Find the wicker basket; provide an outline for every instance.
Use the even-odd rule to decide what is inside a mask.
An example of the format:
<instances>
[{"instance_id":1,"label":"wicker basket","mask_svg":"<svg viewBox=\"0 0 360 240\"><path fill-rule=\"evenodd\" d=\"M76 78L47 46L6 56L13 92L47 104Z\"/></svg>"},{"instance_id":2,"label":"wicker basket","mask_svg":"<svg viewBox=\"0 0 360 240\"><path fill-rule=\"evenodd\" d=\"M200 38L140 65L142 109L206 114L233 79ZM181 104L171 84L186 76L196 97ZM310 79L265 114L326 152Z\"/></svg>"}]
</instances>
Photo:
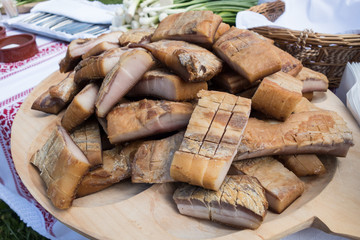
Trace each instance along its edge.
<instances>
[{"instance_id":1,"label":"wicker basket","mask_svg":"<svg viewBox=\"0 0 360 240\"><path fill-rule=\"evenodd\" d=\"M314 33L313 31L307 29L303 31L298 31L287 29L268 27L257 27L250 29L258 33L274 40L276 45L282 49L288 52L295 57L302 61L304 66L325 74L329 80L329 88L335 88L339 87L342 75L346 66L347 62L360 62L360 34L343 34L339 35L331 34ZM284 2L277 0L278 1L262 4L253 7L248 10L263 14L271 21L275 21L285 10L285 6Z\"/></svg>"}]
</instances>

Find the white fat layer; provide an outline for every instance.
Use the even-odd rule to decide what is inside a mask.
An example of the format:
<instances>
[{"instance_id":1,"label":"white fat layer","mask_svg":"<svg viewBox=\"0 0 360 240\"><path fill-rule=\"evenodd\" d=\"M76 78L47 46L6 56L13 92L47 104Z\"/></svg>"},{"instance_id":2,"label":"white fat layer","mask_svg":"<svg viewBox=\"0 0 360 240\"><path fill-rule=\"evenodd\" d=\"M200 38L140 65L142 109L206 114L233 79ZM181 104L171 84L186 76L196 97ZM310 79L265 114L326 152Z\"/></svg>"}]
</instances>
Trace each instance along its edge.
<instances>
[{"instance_id":1,"label":"white fat layer","mask_svg":"<svg viewBox=\"0 0 360 240\"><path fill-rule=\"evenodd\" d=\"M189 114L176 114L172 113L170 114L166 114L162 115L159 119L159 124L160 128L167 131L171 131L176 130L180 128L185 127L188 123L190 119L191 115L191 113Z\"/></svg>"},{"instance_id":2,"label":"white fat layer","mask_svg":"<svg viewBox=\"0 0 360 240\"><path fill-rule=\"evenodd\" d=\"M281 204L281 201L277 198L271 194L267 191L265 192L266 198L270 207L271 208L276 210L277 211L278 211L285 208L284 206L281 206L285 203ZM291 203L290 201L289 205Z\"/></svg>"},{"instance_id":3,"label":"white fat layer","mask_svg":"<svg viewBox=\"0 0 360 240\"><path fill-rule=\"evenodd\" d=\"M69 150L75 157L77 159L80 161L90 164L88 160L84 154L79 148L73 141L66 131L66 130L61 127L60 128L61 133L64 138L65 143Z\"/></svg>"},{"instance_id":4,"label":"white fat layer","mask_svg":"<svg viewBox=\"0 0 360 240\"><path fill-rule=\"evenodd\" d=\"M157 118L152 121L144 126L144 127L137 131L127 133L123 133L116 135L110 135L109 138L111 143L115 143L122 142L143 137L151 135L157 133L170 132L184 127L188 124L191 114L177 114L167 113L158 118Z\"/></svg>"},{"instance_id":5,"label":"white fat layer","mask_svg":"<svg viewBox=\"0 0 360 240\"><path fill-rule=\"evenodd\" d=\"M280 149L276 148L272 148L251 152L247 152L239 153L236 158L235 161L251 158L259 157L263 156L280 155L303 154L311 154L315 153L320 154L330 154L338 156L345 156L350 146L349 144L345 143L333 145L317 144L311 145L298 147L297 145L293 146L285 146Z\"/></svg>"},{"instance_id":6,"label":"white fat layer","mask_svg":"<svg viewBox=\"0 0 360 240\"><path fill-rule=\"evenodd\" d=\"M102 62L102 67L104 71L104 73L108 74L111 70L116 64L118 62L120 58L120 56L116 57L105 58Z\"/></svg>"},{"instance_id":7,"label":"white fat layer","mask_svg":"<svg viewBox=\"0 0 360 240\"><path fill-rule=\"evenodd\" d=\"M254 229L258 227L260 225L260 221L258 220L254 214L250 214L244 211L238 210L234 211L226 209L220 208L211 208L212 216L212 220L219 222L225 223L230 225Z\"/></svg>"},{"instance_id":8,"label":"white fat layer","mask_svg":"<svg viewBox=\"0 0 360 240\"><path fill-rule=\"evenodd\" d=\"M109 138L110 142L113 143L123 142L126 141L139 138L150 135L154 132L154 128L153 130L151 129L143 128L138 131L135 131L127 133L123 133L113 136L110 135Z\"/></svg>"},{"instance_id":9,"label":"white fat layer","mask_svg":"<svg viewBox=\"0 0 360 240\"><path fill-rule=\"evenodd\" d=\"M96 85L92 84L86 89L84 89L85 91L80 93L76 98L76 99L85 110L90 111L92 110L95 105L95 103L97 96L98 92L98 88Z\"/></svg>"},{"instance_id":10,"label":"white fat layer","mask_svg":"<svg viewBox=\"0 0 360 240\"><path fill-rule=\"evenodd\" d=\"M194 205L178 204L177 206L181 214L189 216L191 216L202 219L210 220L210 218L209 209L202 206Z\"/></svg>"},{"instance_id":11,"label":"white fat layer","mask_svg":"<svg viewBox=\"0 0 360 240\"><path fill-rule=\"evenodd\" d=\"M229 169L232 162L233 161L228 161L224 163L222 169L219 171L215 169L215 171L218 171L219 173L217 178L214 183L215 188L218 189L219 189L225 178L226 174L227 174ZM207 169L207 171L211 171L211 169ZM211 161L216 161L215 159Z\"/></svg>"},{"instance_id":12,"label":"white fat layer","mask_svg":"<svg viewBox=\"0 0 360 240\"><path fill-rule=\"evenodd\" d=\"M152 63L152 59L148 55L138 54L133 54L123 60L123 63L117 73L111 81L112 81L111 85L108 92L104 97L100 105L98 110L100 113L107 112L130 90L148 69Z\"/></svg>"},{"instance_id":13,"label":"white fat layer","mask_svg":"<svg viewBox=\"0 0 360 240\"><path fill-rule=\"evenodd\" d=\"M148 80L144 81L140 81L133 89L131 93L133 95L149 95L161 97L168 100L175 100L176 98L175 92L175 88L174 84L166 79L162 78L158 78L156 79Z\"/></svg>"},{"instance_id":14,"label":"white fat layer","mask_svg":"<svg viewBox=\"0 0 360 240\"><path fill-rule=\"evenodd\" d=\"M302 91L303 93L315 91L327 91L328 85L326 82L319 80L305 80L307 81L303 81L303 87Z\"/></svg>"},{"instance_id":15,"label":"white fat layer","mask_svg":"<svg viewBox=\"0 0 360 240\"><path fill-rule=\"evenodd\" d=\"M202 219L211 220L223 223L234 226L255 229L259 226L261 222L254 213L252 214L245 211L239 210L235 210L235 211L222 208L217 208L211 207L210 209L203 206L187 204L179 203L177 206L181 214L198 218ZM209 215L211 211L211 216Z\"/></svg>"}]
</instances>

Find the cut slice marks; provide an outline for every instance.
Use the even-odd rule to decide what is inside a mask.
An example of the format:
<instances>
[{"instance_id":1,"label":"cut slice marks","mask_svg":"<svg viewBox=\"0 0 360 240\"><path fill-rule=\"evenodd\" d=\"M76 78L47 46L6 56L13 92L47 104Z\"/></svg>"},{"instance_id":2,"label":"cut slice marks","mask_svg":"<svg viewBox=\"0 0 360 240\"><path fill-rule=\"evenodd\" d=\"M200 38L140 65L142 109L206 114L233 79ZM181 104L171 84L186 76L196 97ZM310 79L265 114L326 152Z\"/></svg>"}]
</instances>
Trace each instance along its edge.
<instances>
[{"instance_id":1,"label":"cut slice marks","mask_svg":"<svg viewBox=\"0 0 360 240\"><path fill-rule=\"evenodd\" d=\"M176 190L173 197L181 214L203 219L211 220L235 227L257 229L265 217L268 204L266 199L264 190L256 178L244 175L236 175L234 176L226 176L225 180L218 191L209 190L198 187L185 184Z\"/></svg>"},{"instance_id":2,"label":"cut slice marks","mask_svg":"<svg viewBox=\"0 0 360 240\"><path fill-rule=\"evenodd\" d=\"M182 143L179 150L175 153L170 172L173 179L177 181L186 182L195 185L201 186L208 189L218 190L223 181L228 170L236 153L249 117L250 112L251 100L243 98L230 94L221 92L201 90L198 95L200 98L198 104L193 112L190 120Z\"/></svg>"}]
</instances>

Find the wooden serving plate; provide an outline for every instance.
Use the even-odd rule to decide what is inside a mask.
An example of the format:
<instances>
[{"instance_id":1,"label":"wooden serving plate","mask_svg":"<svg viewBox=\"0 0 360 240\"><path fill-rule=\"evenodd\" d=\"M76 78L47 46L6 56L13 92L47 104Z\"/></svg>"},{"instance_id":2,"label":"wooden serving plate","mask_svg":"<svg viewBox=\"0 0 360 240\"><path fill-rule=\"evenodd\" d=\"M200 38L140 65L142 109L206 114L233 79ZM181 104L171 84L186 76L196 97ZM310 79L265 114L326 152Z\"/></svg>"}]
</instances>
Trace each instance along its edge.
<instances>
[{"instance_id":1,"label":"wooden serving plate","mask_svg":"<svg viewBox=\"0 0 360 240\"><path fill-rule=\"evenodd\" d=\"M324 109L334 110L344 118L353 133L355 147L351 148L346 158L338 158L327 156L321 158L327 169L327 173L318 177L310 177L302 178L306 183L306 188L303 195L281 214L268 213L262 225L256 230L239 230L208 221L202 220L180 215L172 198L174 188L173 184L157 184L153 185L139 184L132 184L128 181L117 184L103 191L75 200L72 207L67 210L59 210L53 207L45 192L45 186L36 169L29 162L30 157L44 142L51 131L54 124L59 121L60 116L49 115L29 109L35 98L52 85L63 79L66 75L55 72L36 87L22 105L15 118L12 130L11 147L13 159L18 173L25 185L37 201L60 221L87 237L99 239L206 239L210 238L223 239L277 239L311 226L316 227L326 232L353 238L360 238L360 173L360 152L359 148L360 130L354 119L339 99L331 92L315 94L313 102Z\"/></svg>"}]
</instances>

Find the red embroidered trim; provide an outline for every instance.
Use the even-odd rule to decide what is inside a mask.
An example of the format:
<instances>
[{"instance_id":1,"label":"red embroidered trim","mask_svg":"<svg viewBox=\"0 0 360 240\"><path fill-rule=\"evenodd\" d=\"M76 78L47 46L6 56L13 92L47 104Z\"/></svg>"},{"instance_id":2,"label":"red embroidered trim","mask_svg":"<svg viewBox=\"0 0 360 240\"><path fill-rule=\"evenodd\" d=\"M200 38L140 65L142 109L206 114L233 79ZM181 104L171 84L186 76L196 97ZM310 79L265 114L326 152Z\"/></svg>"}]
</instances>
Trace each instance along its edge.
<instances>
[{"instance_id":1,"label":"red embroidered trim","mask_svg":"<svg viewBox=\"0 0 360 240\"><path fill-rule=\"evenodd\" d=\"M16 171L11 155L10 138L11 140L11 129L14 118L22 103L25 97L30 93L32 89L28 89L0 103L0 107L2 107L0 110L0 144L2 148L10 170L12 174L13 178L18 194L37 207L43 216L45 224L45 228L48 233L55 237L56 237L53 231L53 227L57 220L48 212L35 200L27 189L22 182L19 176ZM2 185L4 181L1 179Z\"/></svg>"}]
</instances>

